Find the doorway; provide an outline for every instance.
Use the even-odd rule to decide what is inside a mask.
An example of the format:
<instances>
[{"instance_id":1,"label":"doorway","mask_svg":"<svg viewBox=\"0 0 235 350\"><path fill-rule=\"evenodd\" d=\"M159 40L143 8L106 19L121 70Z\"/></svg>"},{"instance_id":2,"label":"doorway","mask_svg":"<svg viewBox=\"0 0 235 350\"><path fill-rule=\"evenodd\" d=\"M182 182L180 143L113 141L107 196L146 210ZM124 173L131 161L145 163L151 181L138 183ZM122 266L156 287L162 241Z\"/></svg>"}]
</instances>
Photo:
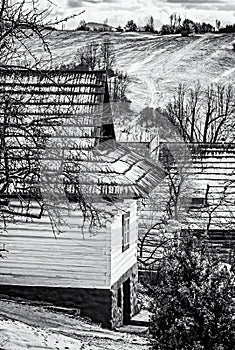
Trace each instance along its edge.
<instances>
[{"instance_id":1,"label":"doorway","mask_svg":"<svg viewBox=\"0 0 235 350\"><path fill-rule=\"evenodd\" d=\"M130 294L130 278L128 278L123 284L123 324L128 324L130 323L131 315L131 311Z\"/></svg>"}]
</instances>

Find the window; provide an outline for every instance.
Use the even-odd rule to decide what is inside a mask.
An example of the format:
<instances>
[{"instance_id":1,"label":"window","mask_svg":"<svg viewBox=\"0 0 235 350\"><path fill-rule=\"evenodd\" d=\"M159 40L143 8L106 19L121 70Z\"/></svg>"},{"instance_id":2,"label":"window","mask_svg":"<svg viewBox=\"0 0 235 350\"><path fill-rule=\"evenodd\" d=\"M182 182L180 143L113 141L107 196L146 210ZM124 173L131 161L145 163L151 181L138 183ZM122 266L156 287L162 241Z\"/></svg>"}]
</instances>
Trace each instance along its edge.
<instances>
[{"instance_id":1,"label":"window","mask_svg":"<svg viewBox=\"0 0 235 350\"><path fill-rule=\"evenodd\" d=\"M122 215L122 252L123 252L129 248L130 238L130 212L127 213Z\"/></svg>"},{"instance_id":2,"label":"window","mask_svg":"<svg viewBox=\"0 0 235 350\"><path fill-rule=\"evenodd\" d=\"M208 206L207 202L205 198L206 197L194 197L193 199L192 197L191 203L189 207L189 210L194 210L195 208L195 210L203 208Z\"/></svg>"}]
</instances>

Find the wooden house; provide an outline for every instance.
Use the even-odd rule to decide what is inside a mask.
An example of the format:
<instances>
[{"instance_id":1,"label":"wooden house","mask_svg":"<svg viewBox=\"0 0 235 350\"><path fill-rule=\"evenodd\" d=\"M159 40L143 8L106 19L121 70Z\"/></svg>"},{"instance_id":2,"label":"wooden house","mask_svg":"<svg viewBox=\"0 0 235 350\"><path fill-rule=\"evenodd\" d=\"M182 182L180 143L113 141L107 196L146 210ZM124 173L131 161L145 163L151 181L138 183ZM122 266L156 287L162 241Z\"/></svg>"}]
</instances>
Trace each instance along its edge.
<instances>
[{"instance_id":1,"label":"wooden house","mask_svg":"<svg viewBox=\"0 0 235 350\"><path fill-rule=\"evenodd\" d=\"M206 234L213 250L220 258L223 262L234 262L235 242L235 203L234 199L235 183L235 171L234 167L235 157L235 147L234 143L226 143L195 143L183 146L189 150L188 158L177 159L179 167L184 161L185 180L188 190L188 196L181 219L183 229L188 229L195 234ZM178 145L174 143L175 149Z\"/></svg>"},{"instance_id":2,"label":"wooden house","mask_svg":"<svg viewBox=\"0 0 235 350\"><path fill-rule=\"evenodd\" d=\"M170 221L166 209L166 203L170 196L169 178L168 174L155 191L155 196L158 200L147 199L141 207L139 217L139 270L154 269L155 264L161 256L162 243L176 231L185 230L189 230L196 235L206 235L210 242L212 251L224 262L234 264L235 260L235 203L234 199L235 187L235 147L234 143L227 143L206 144L200 143L188 144L173 142L169 143L163 142L159 145L160 151L160 160L163 164L167 160L173 174L177 174L177 168L181 176L181 200L183 196L182 205L178 204L178 221L180 222L179 226L173 216ZM162 220L165 216L167 224L163 224ZM168 154L168 159L163 160ZM174 175L170 178L174 181Z\"/></svg>"},{"instance_id":3,"label":"wooden house","mask_svg":"<svg viewBox=\"0 0 235 350\"><path fill-rule=\"evenodd\" d=\"M12 297L22 297L34 300L51 302L59 305L78 307L82 314L90 317L108 327L113 328L129 322L131 317L136 311L137 254L138 225L136 199L145 197L165 177L162 169L144 156L116 141L111 112L105 72L99 71L37 71L6 69L0 71L0 113L1 127L5 127L8 146L8 182L7 186L3 186L6 169L4 163L6 152L1 153L1 162L0 169L1 183L0 192L1 218L5 217L7 224L2 228L1 241L7 250L0 266L0 293ZM100 223L92 226L90 220L95 211L100 217ZM36 185L37 194L40 186L40 196L33 196ZM88 221L84 222L84 210L88 215ZM58 224L60 233L53 237ZM39 137L39 142L35 148L35 137ZM8 116L6 129L6 115Z\"/></svg>"},{"instance_id":4,"label":"wooden house","mask_svg":"<svg viewBox=\"0 0 235 350\"><path fill-rule=\"evenodd\" d=\"M192 161L190 168L190 175L195 190L192 195L188 211L190 215L189 224L192 231L196 233L206 233L210 240L213 250L219 255L221 260L225 262L234 263L235 255L235 203L234 199L235 187L235 147L234 143L217 143L215 144L195 144L190 146L191 149Z\"/></svg>"}]
</instances>

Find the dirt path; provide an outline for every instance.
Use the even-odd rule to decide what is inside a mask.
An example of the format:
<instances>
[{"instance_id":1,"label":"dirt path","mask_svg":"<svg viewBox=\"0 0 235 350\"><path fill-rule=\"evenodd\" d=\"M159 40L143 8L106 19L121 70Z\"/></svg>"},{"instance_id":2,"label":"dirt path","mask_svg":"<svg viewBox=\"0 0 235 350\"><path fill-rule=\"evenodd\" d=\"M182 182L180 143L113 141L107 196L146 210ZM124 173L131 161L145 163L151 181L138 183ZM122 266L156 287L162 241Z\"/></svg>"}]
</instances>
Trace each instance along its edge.
<instances>
[{"instance_id":1,"label":"dirt path","mask_svg":"<svg viewBox=\"0 0 235 350\"><path fill-rule=\"evenodd\" d=\"M34 349L32 350L46 349L65 350L63 349L76 350L93 350L97 349L110 350L148 350L148 339L134 335L125 333L121 333L102 329L99 325L91 324L79 317L74 317L61 313L57 313L50 311L40 306L36 306L14 302L13 301L1 300L0 303L0 350L17 350Z\"/></svg>"}]
</instances>

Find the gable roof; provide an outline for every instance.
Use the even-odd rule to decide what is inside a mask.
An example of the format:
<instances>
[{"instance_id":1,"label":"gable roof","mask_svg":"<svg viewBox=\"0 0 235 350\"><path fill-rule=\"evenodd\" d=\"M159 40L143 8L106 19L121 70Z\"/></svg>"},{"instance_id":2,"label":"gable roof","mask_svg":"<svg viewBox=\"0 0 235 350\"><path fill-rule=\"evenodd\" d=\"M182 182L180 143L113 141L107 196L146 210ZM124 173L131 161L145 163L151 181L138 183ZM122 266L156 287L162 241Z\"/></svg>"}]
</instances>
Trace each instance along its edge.
<instances>
[{"instance_id":1,"label":"gable roof","mask_svg":"<svg viewBox=\"0 0 235 350\"><path fill-rule=\"evenodd\" d=\"M235 144L231 143L217 143L215 144L201 144L192 145L193 172L195 180L194 181L198 192L194 195L199 198L206 198L205 207L197 210L201 212L200 216L196 214L193 222L193 228L202 233L210 219L210 222L208 234L211 242L214 248L222 260L227 261L231 261L231 248L233 251L235 244L235 202L234 198L235 190ZM211 217L209 220L208 211ZM201 216L200 220L197 219Z\"/></svg>"},{"instance_id":2,"label":"gable roof","mask_svg":"<svg viewBox=\"0 0 235 350\"><path fill-rule=\"evenodd\" d=\"M12 180L14 180L15 167L23 167L30 164L25 161L31 157L30 166L36 169L43 153L44 168L48 172L61 161L64 165L68 181L67 186L72 191L69 181L76 182L82 190L99 198L106 197L106 199L135 198L146 196L161 180L164 176L164 171L142 156L126 147L116 143L105 71L63 71L53 70L47 71L25 70L8 67L0 71L0 114L1 126L3 126L4 115L8 115L12 122L8 129L10 140L8 151L13 161L14 168L11 172ZM35 172L25 174L24 180L30 184L35 177ZM28 133L31 129L40 139L39 145L34 145L34 135L30 138ZM16 182L15 191L23 192L22 184ZM4 164L2 163L0 170L1 177L4 177ZM53 173L48 181L55 181Z\"/></svg>"},{"instance_id":3,"label":"gable roof","mask_svg":"<svg viewBox=\"0 0 235 350\"><path fill-rule=\"evenodd\" d=\"M221 259L228 261L231 257L231 251L235 246L235 144L231 143L201 144L202 143L187 144L180 142L162 142L160 146L160 159L163 161L164 154L163 149L169 150L170 154L169 158L171 162L172 172L177 171L177 163L179 166L179 170L183 172L183 179L186 183L186 188L189 201L184 201L187 210L181 210L179 214L184 230L189 228L195 233L205 233L210 219L208 234L213 248L219 255ZM153 202L149 199L145 200L145 205L141 207L139 225L139 257L143 264L139 264L140 268L145 268L148 264L153 265L158 258L162 256L161 246L161 242L167 238L171 231L171 225L169 220L166 233L162 234L161 229L162 219L166 213L164 204L170 196L170 191L168 185L168 175L161 183L158 188Z\"/></svg>"},{"instance_id":4,"label":"gable roof","mask_svg":"<svg viewBox=\"0 0 235 350\"><path fill-rule=\"evenodd\" d=\"M190 182L194 189L192 197L198 199L207 197L208 204L214 208L214 218L211 223L211 227L216 226L216 221L218 228L222 224L233 226L235 223L235 218L233 221L231 214L235 212L235 204L233 199L233 195L235 192L235 170L234 166L235 162L235 144L231 143L227 143L204 144L200 143L186 144L174 142L176 143L163 143L167 149L172 149L172 148L181 150L181 154L177 154L177 159L173 159L172 163L172 167L182 167L181 171L185 172L185 181L190 181ZM184 155L183 149L188 150L188 154ZM205 207L204 211L208 211L208 207Z\"/></svg>"},{"instance_id":5,"label":"gable roof","mask_svg":"<svg viewBox=\"0 0 235 350\"><path fill-rule=\"evenodd\" d=\"M214 212L211 219L210 230L231 231L231 230L235 231L235 203L234 199L235 187L235 144L229 143L228 144L222 143L218 143L216 144L209 144L193 145L192 152L192 161L193 159L192 168L193 166L192 173L197 191L194 196L200 198L206 197L208 208L205 208L204 211L209 210Z\"/></svg>"}]
</instances>

